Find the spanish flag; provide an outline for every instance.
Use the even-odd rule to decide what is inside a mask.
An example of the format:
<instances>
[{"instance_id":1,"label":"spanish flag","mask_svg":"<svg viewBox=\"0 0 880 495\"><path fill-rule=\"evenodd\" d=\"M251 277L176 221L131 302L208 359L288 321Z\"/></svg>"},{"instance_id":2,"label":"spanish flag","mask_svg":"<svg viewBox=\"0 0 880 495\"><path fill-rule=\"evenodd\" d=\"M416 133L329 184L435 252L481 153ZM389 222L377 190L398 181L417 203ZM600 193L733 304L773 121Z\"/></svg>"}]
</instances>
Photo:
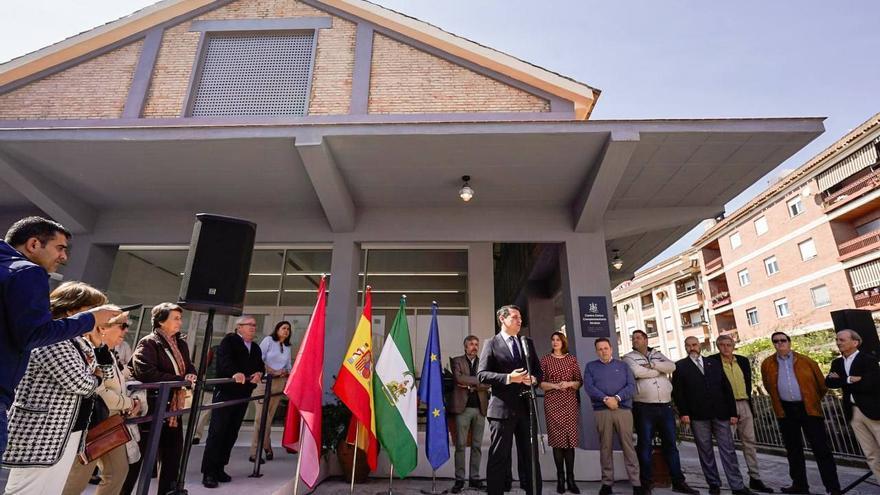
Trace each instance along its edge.
<instances>
[{"instance_id":1,"label":"spanish flag","mask_svg":"<svg viewBox=\"0 0 880 495\"><path fill-rule=\"evenodd\" d=\"M352 426L359 422L360 440L357 445L366 452L370 469L375 470L377 465L378 447L376 432L373 386L374 367L373 363L371 322L372 306L370 288L367 286L363 313L359 321L332 390L352 412ZM350 427L348 437L352 444L357 429Z\"/></svg>"}]
</instances>

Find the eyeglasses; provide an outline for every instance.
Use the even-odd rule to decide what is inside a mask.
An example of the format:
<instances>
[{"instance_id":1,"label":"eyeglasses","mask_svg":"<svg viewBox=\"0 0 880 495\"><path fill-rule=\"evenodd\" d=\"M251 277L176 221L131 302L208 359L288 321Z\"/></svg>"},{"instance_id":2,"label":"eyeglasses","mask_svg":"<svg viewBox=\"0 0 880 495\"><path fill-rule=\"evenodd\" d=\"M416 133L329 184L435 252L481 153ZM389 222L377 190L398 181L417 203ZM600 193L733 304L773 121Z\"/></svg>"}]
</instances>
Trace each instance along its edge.
<instances>
[{"instance_id":1,"label":"eyeglasses","mask_svg":"<svg viewBox=\"0 0 880 495\"><path fill-rule=\"evenodd\" d=\"M240 323L239 326L251 326L255 327L258 326L254 323Z\"/></svg>"},{"instance_id":2,"label":"eyeglasses","mask_svg":"<svg viewBox=\"0 0 880 495\"><path fill-rule=\"evenodd\" d=\"M787 339L776 339L772 340L773 345L774 344L780 344L789 342L789 340Z\"/></svg>"}]
</instances>

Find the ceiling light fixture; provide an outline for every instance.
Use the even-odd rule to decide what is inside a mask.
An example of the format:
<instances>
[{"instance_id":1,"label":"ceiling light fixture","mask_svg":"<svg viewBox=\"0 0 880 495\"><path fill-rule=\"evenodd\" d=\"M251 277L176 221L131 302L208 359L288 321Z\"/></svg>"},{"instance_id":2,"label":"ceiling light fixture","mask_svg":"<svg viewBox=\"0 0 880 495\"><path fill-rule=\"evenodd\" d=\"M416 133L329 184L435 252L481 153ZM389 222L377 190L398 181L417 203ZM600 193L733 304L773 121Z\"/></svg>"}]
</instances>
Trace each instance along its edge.
<instances>
[{"instance_id":1,"label":"ceiling light fixture","mask_svg":"<svg viewBox=\"0 0 880 495\"><path fill-rule=\"evenodd\" d=\"M614 249L613 251L614 255L611 261L611 266L616 270L621 270L623 266L623 262L619 255L619 251L618 249Z\"/></svg>"},{"instance_id":2,"label":"ceiling light fixture","mask_svg":"<svg viewBox=\"0 0 880 495\"><path fill-rule=\"evenodd\" d=\"M473 198L474 194L474 189L469 185L470 177L469 175L463 175L462 178L463 184L459 191L459 195L461 199L465 202L469 202Z\"/></svg>"}]
</instances>

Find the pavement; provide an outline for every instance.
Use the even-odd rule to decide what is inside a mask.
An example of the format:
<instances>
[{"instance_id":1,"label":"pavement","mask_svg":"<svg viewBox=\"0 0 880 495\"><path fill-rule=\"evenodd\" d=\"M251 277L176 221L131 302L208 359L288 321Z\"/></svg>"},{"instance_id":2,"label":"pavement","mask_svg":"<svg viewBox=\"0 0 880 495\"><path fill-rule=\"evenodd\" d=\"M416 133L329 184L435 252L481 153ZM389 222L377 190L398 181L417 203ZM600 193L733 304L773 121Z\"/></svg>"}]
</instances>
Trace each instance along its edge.
<instances>
[{"instance_id":1,"label":"pavement","mask_svg":"<svg viewBox=\"0 0 880 495\"><path fill-rule=\"evenodd\" d=\"M202 486L199 470L204 444L194 446L189 465L186 489L190 495L237 495L243 493L250 495L294 495L293 489L296 465L296 456L285 453L278 445L274 447L275 459L260 466L263 477L251 478L253 464L248 462L250 434L246 434L244 428L232 455L227 471L233 478L232 483L223 483L218 489L209 489ZM758 453L763 481L778 492L780 487L789 485L788 466L784 456ZM708 487L702 475L694 444L683 441L679 446L683 469L690 485L706 495ZM432 483L431 478L412 478L404 480L395 479L392 486L393 493L403 495L431 493ZM296 495L310 494L343 494L349 492L349 483L339 477L330 477L318 485L312 492L301 483ZM388 478L371 478L367 483L355 485L354 493L360 495L388 494ZM839 465L838 474L842 485L846 486L866 472L864 468L857 468ZM819 495L825 493L815 463L807 460L807 469L812 493ZM880 495L880 487L873 478L851 490L847 495ZM600 484L596 482L579 481L578 485L584 494L594 494L598 492ZM435 483L435 494L451 488L454 480L447 478L438 478ZM614 492L618 494L632 494L630 483L619 481L614 484ZM545 481L543 491L546 495L555 493L555 481ZM4 487L8 470L0 470L0 488ZM654 495L665 495L674 493L668 489L654 489ZM514 481L515 488L510 494L525 494ZM485 492L466 489L462 493L472 495ZM90 485L85 494L95 494L95 487ZM739 460L744 472L744 460L740 452ZM273 435L273 440L278 441L281 433ZM725 484L722 493L730 493Z\"/></svg>"}]
</instances>

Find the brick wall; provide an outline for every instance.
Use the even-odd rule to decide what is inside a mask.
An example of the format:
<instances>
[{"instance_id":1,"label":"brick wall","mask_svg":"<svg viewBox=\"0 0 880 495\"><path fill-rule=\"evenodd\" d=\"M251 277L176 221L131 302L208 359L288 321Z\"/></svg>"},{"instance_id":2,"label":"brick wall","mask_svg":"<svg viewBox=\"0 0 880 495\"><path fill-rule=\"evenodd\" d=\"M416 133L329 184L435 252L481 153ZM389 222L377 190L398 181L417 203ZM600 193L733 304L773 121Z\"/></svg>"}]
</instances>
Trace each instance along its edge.
<instances>
[{"instance_id":1,"label":"brick wall","mask_svg":"<svg viewBox=\"0 0 880 495\"><path fill-rule=\"evenodd\" d=\"M349 112L356 26L352 23L334 16L332 28L319 30L319 34L309 112L313 115L344 114ZM189 31L190 20L165 31L144 112L145 117L177 117L181 115L198 46L199 33ZM329 14L296 1L286 0L239 0L200 16L194 20L260 19L300 17L330 16Z\"/></svg>"},{"instance_id":2,"label":"brick wall","mask_svg":"<svg viewBox=\"0 0 880 495\"><path fill-rule=\"evenodd\" d=\"M138 41L119 48L108 53L42 79L0 96L0 119L56 119L117 118L121 116L133 75L143 43Z\"/></svg>"},{"instance_id":3,"label":"brick wall","mask_svg":"<svg viewBox=\"0 0 880 495\"><path fill-rule=\"evenodd\" d=\"M549 102L533 95L384 36L377 33L374 37L368 112L375 114L482 112L549 112Z\"/></svg>"}]
</instances>

